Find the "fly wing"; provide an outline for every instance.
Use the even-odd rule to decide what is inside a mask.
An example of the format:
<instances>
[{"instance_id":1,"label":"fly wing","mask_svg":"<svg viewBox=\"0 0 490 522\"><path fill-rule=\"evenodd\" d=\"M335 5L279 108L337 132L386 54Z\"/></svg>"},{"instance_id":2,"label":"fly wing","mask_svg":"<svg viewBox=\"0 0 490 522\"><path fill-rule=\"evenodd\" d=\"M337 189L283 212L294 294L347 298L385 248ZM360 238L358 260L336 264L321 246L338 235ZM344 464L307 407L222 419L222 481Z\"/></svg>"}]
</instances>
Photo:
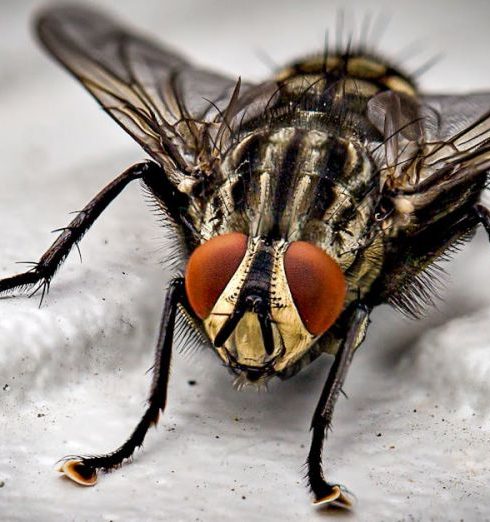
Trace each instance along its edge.
<instances>
[{"instance_id":1,"label":"fly wing","mask_svg":"<svg viewBox=\"0 0 490 522\"><path fill-rule=\"evenodd\" d=\"M422 166L430 173L436 172L445 166L446 170L453 170L453 179L451 184L456 183L458 179L470 179L490 169L490 93L476 93L463 96L424 96L422 109L425 114L425 137L427 144L427 152Z\"/></svg>"},{"instance_id":2,"label":"fly wing","mask_svg":"<svg viewBox=\"0 0 490 522\"><path fill-rule=\"evenodd\" d=\"M219 129L230 106L240 107L239 98L240 92L245 95L250 86L245 86L229 78L197 68L176 53L155 44L144 37L129 31L100 12L79 6L64 6L47 9L37 18L37 29L41 42L54 57L75 76L96 99L107 113L120 125L157 161L165 168L172 182L179 183L185 174L191 174L205 155L211 128Z\"/></svg>"},{"instance_id":3,"label":"fly wing","mask_svg":"<svg viewBox=\"0 0 490 522\"><path fill-rule=\"evenodd\" d=\"M406 96L399 93L384 92L370 99L368 106L368 116L371 122L382 133L383 141L372 150L380 166L382 184L404 194L418 194L418 204L423 205L427 203L441 191L472 180L490 169L490 93L478 93L454 96L448 95L433 95L417 97Z\"/></svg>"},{"instance_id":4,"label":"fly wing","mask_svg":"<svg viewBox=\"0 0 490 522\"><path fill-rule=\"evenodd\" d=\"M420 165L420 179L423 184L430 185L433 180L444 183L444 188L447 189L461 182L469 181L490 169L490 93L475 93L466 95L435 95L422 97L421 113L424 132L424 158Z\"/></svg>"},{"instance_id":5,"label":"fly wing","mask_svg":"<svg viewBox=\"0 0 490 522\"><path fill-rule=\"evenodd\" d=\"M469 233L476 224L473 219L465 219L471 212L471 208L478 200L490 172L490 93L477 93L458 96L435 95L406 98L395 93L383 93L379 98L375 97L368 107L368 116L382 136L381 144L375 144L375 152L387 149L378 159L381 178L387 188L386 195L392 199L395 211L388 215L382 225L386 240L391 242L386 251L382 297L413 318L420 316L426 305L434 303L433 296L437 291L439 266L433 263L445 253L449 247L469 237Z\"/></svg>"},{"instance_id":6,"label":"fly wing","mask_svg":"<svg viewBox=\"0 0 490 522\"><path fill-rule=\"evenodd\" d=\"M432 109L437 117L432 119L432 122L426 124L427 131L434 141L438 139L442 141L449 140L458 134L468 129L477 122L482 122L483 126L479 129L484 131L485 125L487 133L490 132L490 93L475 93L466 95L427 95L422 97L423 105Z\"/></svg>"}]
</instances>

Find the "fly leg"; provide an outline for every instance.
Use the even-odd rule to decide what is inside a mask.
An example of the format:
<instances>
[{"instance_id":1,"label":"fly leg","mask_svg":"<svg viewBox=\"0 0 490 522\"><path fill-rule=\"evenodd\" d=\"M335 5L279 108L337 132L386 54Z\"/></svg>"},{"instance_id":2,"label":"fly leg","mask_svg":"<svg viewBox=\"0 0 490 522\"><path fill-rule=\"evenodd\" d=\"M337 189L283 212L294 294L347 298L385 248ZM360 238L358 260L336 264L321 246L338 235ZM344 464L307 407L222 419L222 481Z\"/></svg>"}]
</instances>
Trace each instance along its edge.
<instances>
[{"instance_id":1,"label":"fly leg","mask_svg":"<svg viewBox=\"0 0 490 522\"><path fill-rule=\"evenodd\" d=\"M61 232L57 238L31 270L9 277L0 280L0 294L13 290L29 288L35 286L34 293L42 287L42 298L48 289L52 277L68 255L72 247L78 243L102 212L121 192L129 182L138 179L142 179L154 184L153 179L164 178L164 174L161 168L154 162L141 162L130 167L110 183L91 200Z\"/></svg>"},{"instance_id":2,"label":"fly leg","mask_svg":"<svg viewBox=\"0 0 490 522\"><path fill-rule=\"evenodd\" d=\"M356 348L360 345L364 338L368 323L369 311L364 305L357 305L350 319L347 334L335 357L334 362L330 370L313 417L311 426L312 438L310 449L307 459L307 480L315 498L314 505L328 504L338 507L348 508L352 507L352 500L346 490L342 486L326 482L322 468L322 449L327 430L330 428L335 404L341 389Z\"/></svg>"},{"instance_id":3,"label":"fly leg","mask_svg":"<svg viewBox=\"0 0 490 522\"><path fill-rule=\"evenodd\" d=\"M103 455L79 457L68 456L64 458L59 470L76 483L86 486L92 486L97 482L97 470L109 471L120 466L124 461L132 456L136 448L141 446L150 426L157 424L160 413L164 411L166 403L168 382L177 308L179 303L185 303L184 278L176 278L171 283L166 298L161 321L159 335L156 348L153 370L153 377L150 392L147 403L146 411L130 436L121 446L114 451Z\"/></svg>"},{"instance_id":4,"label":"fly leg","mask_svg":"<svg viewBox=\"0 0 490 522\"><path fill-rule=\"evenodd\" d=\"M478 205L475 205L474 210L480 222L481 222L485 229L490 239L490 210L486 207L480 204L476 204Z\"/></svg>"}]
</instances>

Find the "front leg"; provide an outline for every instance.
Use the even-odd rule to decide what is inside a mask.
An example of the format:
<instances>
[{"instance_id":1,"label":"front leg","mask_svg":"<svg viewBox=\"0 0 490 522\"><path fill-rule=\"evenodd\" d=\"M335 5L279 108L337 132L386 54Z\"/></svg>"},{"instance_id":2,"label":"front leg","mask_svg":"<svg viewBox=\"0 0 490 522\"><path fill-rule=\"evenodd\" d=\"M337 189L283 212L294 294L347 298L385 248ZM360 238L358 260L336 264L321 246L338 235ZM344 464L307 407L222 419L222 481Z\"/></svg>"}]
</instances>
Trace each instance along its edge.
<instances>
[{"instance_id":1,"label":"front leg","mask_svg":"<svg viewBox=\"0 0 490 522\"><path fill-rule=\"evenodd\" d=\"M120 447L113 451L103 455L79 457L66 457L58 470L77 483L86 486L91 486L96 483L98 470L109 471L120 466L124 460L129 459L137 448L142 445L147 432L150 427L158 422L159 414L165 410L169 374L177 308L180 303L185 305L184 278L177 278L171 282L166 298L160 326L153 369L153 378L146 411L128 439Z\"/></svg>"},{"instance_id":2,"label":"front leg","mask_svg":"<svg viewBox=\"0 0 490 522\"><path fill-rule=\"evenodd\" d=\"M325 504L348 508L352 506L352 500L344 488L339 485L331 484L325 481L322 468L322 449L327 430L330 428L335 404L343 384L355 350L362 343L366 332L370 310L358 302L351 316L346 336L335 357L334 362L330 370L313 417L311 426L312 438L310 449L307 459L307 480L315 498L314 504L318 505Z\"/></svg>"}]
</instances>

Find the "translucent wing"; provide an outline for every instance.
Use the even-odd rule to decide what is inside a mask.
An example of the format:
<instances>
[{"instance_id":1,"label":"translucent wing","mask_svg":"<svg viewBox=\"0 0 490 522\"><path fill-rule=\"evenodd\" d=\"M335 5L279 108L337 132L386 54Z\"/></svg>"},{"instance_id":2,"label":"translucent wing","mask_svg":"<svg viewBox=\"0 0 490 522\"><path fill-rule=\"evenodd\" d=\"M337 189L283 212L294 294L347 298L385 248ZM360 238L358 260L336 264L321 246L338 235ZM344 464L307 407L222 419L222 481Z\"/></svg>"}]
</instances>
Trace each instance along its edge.
<instances>
[{"instance_id":1,"label":"translucent wing","mask_svg":"<svg viewBox=\"0 0 490 522\"><path fill-rule=\"evenodd\" d=\"M433 110L435 118L433 118L431 123L427 122L426 127L428 133L434 141L440 140L441 141L450 140L456 135L468 129L476 123L481 121L480 131L490 132L490 93L475 93L466 95L428 95L422 97L423 104Z\"/></svg>"},{"instance_id":2,"label":"translucent wing","mask_svg":"<svg viewBox=\"0 0 490 522\"><path fill-rule=\"evenodd\" d=\"M476 93L460 96L426 96L422 98L421 114L423 118L424 140L424 157L420 165L420 182L416 190L422 190L436 182L439 184L439 189L447 190L461 182L465 183L479 176L490 169L490 93Z\"/></svg>"},{"instance_id":3,"label":"translucent wing","mask_svg":"<svg viewBox=\"0 0 490 522\"><path fill-rule=\"evenodd\" d=\"M435 144L425 161L426 165L431 167L441 161L452 164L458 164L466 170L470 169L476 173L481 172L490 168L490 93L477 93L463 96L425 96L423 100L426 115L425 124L426 140Z\"/></svg>"},{"instance_id":4,"label":"translucent wing","mask_svg":"<svg viewBox=\"0 0 490 522\"><path fill-rule=\"evenodd\" d=\"M37 18L37 30L42 43L84 86L113 118L156 160L165 168L172 182L179 183L185 174L191 174L202 159L210 142L223 132L224 127L230 128L230 121L249 103L251 87L226 77L197 68L177 54L159 46L145 38L129 31L99 12L80 6L65 6L48 9Z\"/></svg>"},{"instance_id":5,"label":"translucent wing","mask_svg":"<svg viewBox=\"0 0 490 522\"><path fill-rule=\"evenodd\" d=\"M368 104L368 116L384 137L383 148L375 147L384 177L390 187L407 194L418 193L419 204L427 204L440 190L446 190L462 182L467 182L490 169L490 93L477 93L456 96L446 95L434 95L415 98L389 92L374 97Z\"/></svg>"},{"instance_id":6,"label":"translucent wing","mask_svg":"<svg viewBox=\"0 0 490 522\"><path fill-rule=\"evenodd\" d=\"M477 203L489 178L490 168L490 93L477 93L458 96L441 95L414 97L399 96L395 93L383 93L369 101L368 116L381 135L383 140L375 145L381 180L386 194L391 199L395 211L388 215L382 226L387 240L392 242L387 249L384 270L386 274L384 295L386 300L411 317L419 317L426 306L434 303L433 296L437 292L439 267L434 263L470 236L477 223L472 207Z\"/></svg>"}]
</instances>

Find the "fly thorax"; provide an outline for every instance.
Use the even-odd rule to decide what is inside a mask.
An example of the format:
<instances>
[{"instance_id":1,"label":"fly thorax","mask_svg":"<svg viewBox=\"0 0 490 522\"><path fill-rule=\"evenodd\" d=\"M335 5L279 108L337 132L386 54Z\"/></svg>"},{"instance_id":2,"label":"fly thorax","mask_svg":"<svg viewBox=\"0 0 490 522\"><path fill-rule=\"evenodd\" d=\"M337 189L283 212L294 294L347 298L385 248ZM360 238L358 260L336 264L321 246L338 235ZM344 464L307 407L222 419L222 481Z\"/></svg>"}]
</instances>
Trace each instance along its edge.
<instances>
[{"instance_id":1,"label":"fly thorax","mask_svg":"<svg viewBox=\"0 0 490 522\"><path fill-rule=\"evenodd\" d=\"M223 180L209 200L204 213L201 234L206 239L231 231L240 231L252 237L267 237L282 238L289 242L305 239L326 245L333 242L344 242L359 234L372 210L372 203L376 196L371 189L375 184L375 169L363 146L352 137L341 137L331 131L286 126L271 130L254 132L239 141L226 155L221 165L221 171L218 177ZM303 118L310 119L313 127L315 115L306 113Z\"/></svg>"}]
</instances>

